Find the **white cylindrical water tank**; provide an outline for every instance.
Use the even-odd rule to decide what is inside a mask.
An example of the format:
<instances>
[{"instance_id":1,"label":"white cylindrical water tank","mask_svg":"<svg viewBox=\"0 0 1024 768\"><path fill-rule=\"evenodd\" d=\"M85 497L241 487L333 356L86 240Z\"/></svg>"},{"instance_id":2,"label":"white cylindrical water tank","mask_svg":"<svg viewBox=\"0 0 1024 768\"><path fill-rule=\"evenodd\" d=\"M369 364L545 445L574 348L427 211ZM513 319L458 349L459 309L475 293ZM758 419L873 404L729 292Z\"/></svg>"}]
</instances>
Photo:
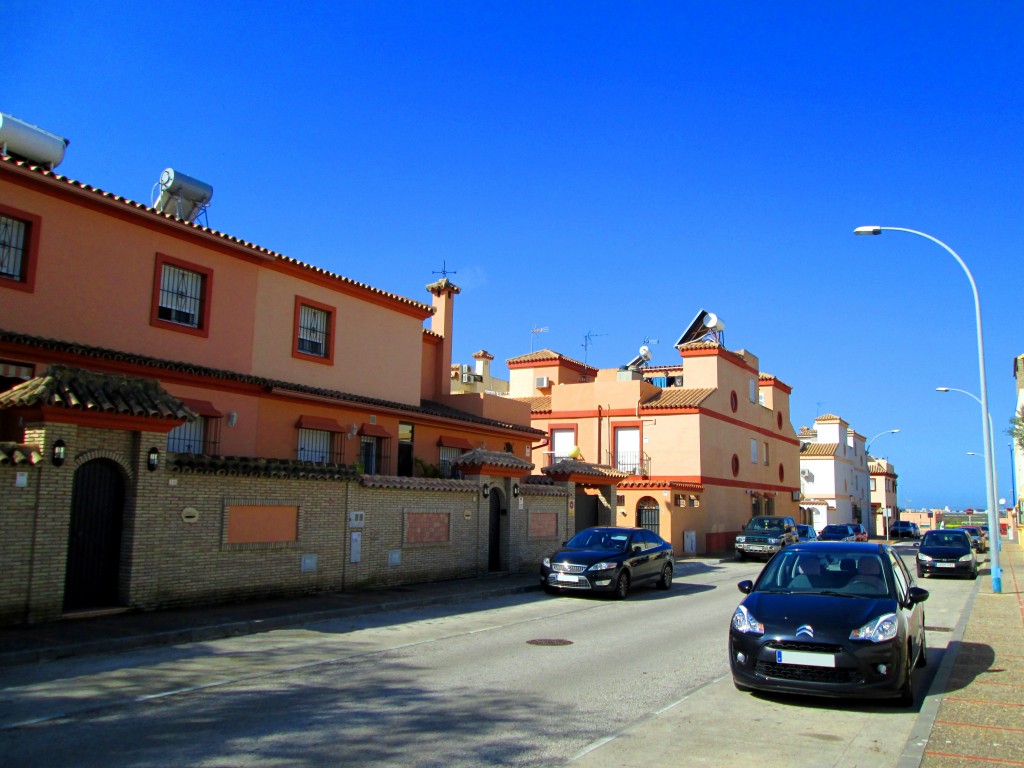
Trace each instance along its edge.
<instances>
[{"instance_id":1,"label":"white cylindrical water tank","mask_svg":"<svg viewBox=\"0 0 1024 768\"><path fill-rule=\"evenodd\" d=\"M167 168L160 174L160 190L171 196L179 197L192 201L201 206L209 203L212 198L213 190L212 186L171 168Z\"/></svg>"},{"instance_id":2,"label":"white cylindrical water tank","mask_svg":"<svg viewBox=\"0 0 1024 768\"><path fill-rule=\"evenodd\" d=\"M4 113L0 112L0 147L8 154L54 168L62 162L68 141L56 135Z\"/></svg>"}]
</instances>

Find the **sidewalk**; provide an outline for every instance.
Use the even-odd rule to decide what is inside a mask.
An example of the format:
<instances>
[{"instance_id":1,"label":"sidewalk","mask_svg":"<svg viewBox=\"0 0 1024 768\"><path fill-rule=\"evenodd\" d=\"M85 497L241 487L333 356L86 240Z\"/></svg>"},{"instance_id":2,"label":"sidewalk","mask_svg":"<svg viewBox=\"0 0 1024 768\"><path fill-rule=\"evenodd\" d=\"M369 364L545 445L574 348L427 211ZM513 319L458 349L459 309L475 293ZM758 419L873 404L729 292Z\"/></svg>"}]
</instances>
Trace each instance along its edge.
<instances>
[{"instance_id":1,"label":"sidewalk","mask_svg":"<svg viewBox=\"0 0 1024 768\"><path fill-rule=\"evenodd\" d=\"M449 604L540 589L536 572L490 574L478 577L344 593L333 593L196 608L149 612L129 612L32 625L0 628L0 667L41 662L79 655L116 652L145 647L186 643L255 633L343 617L437 604Z\"/></svg>"},{"instance_id":2,"label":"sidewalk","mask_svg":"<svg viewBox=\"0 0 1024 768\"><path fill-rule=\"evenodd\" d=\"M922 708L921 716L932 715L920 763L921 768L962 768L985 765L1024 766L1024 593L1024 551L1018 541L1003 541L1000 552L1002 575L1002 593L994 594L985 568L968 614L962 637L954 640L952 664L946 669L944 664L933 686L933 697L938 700L931 714ZM906 757L913 753L915 744L908 744Z\"/></svg>"}]
</instances>

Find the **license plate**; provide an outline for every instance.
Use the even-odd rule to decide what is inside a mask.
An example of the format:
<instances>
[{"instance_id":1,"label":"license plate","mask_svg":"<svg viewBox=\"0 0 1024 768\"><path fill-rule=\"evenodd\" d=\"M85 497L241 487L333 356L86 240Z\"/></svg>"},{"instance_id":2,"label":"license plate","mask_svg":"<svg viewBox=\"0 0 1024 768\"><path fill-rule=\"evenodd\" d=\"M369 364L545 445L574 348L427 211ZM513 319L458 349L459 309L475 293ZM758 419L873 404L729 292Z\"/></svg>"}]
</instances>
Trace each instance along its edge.
<instances>
[{"instance_id":1,"label":"license plate","mask_svg":"<svg viewBox=\"0 0 1024 768\"><path fill-rule=\"evenodd\" d=\"M799 651L786 651L780 650L776 652L776 663L781 664L790 664L808 666L835 668L835 656L832 654L827 654Z\"/></svg>"},{"instance_id":2,"label":"license plate","mask_svg":"<svg viewBox=\"0 0 1024 768\"><path fill-rule=\"evenodd\" d=\"M941 562L934 564L937 566L935 567L944 568L952 568L956 567L954 563L948 563Z\"/></svg>"},{"instance_id":3,"label":"license plate","mask_svg":"<svg viewBox=\"0 0 1024 768\"><path fill-rule=\"evenodd\" d=\"M579 577L575 575L566 574L562 573L558 573L556 576L556 581L560 582L571 583L578 583Z\"/></svg>"}]
</instances>

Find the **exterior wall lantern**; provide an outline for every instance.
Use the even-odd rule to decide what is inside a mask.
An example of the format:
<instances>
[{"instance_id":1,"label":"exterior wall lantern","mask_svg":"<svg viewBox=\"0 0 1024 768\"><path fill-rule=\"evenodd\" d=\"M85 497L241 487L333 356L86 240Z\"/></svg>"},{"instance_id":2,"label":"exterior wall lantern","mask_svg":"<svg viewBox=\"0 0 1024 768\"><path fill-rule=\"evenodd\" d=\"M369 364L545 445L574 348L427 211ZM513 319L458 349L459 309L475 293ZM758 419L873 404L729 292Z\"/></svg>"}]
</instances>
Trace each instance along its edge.
<instances>
[{"instance_id":1,"label":"exterior wall lantern","mask_svg":"<svg viewBox=\"0 0 1024 768\"><path fill-rule=\"evenodd\" d=\"M66 456L66 444L63 440L59 439L53 444L52 454L51 458L53 465L58 467L64 464Z\"/></svg>"},{"instance_id":2,"label":"exterior wall lantern","mask_svg":"<svg viewBox=\"0 0 1024 768\"><path fill-rule=\"evenodd\" d=\"M158 448L154 446L149 449L147 460L147 468L149 471L153 471L157 469L159 465L159 458L160 454Z\"/></svg>"},{"instance_id":3,"label":"exterior wall lantern","mask_svg":"<svg viewBox=\"0 0 1024 768\"><path fill-rule=\"evenodd\" d=\"M482 494L483 498L488 498L490 493L490 487L488 483L482 484Z\"/></svg>"},{"instance_id":4,"label":"exterior wall lantern","mask_svg":"<svg viewBox=\"0 0 1024 768\"><path fill-rule=\"evenodd\" d=\"M518 483L513 483L512 488L512 493L513 497L519 497L520 493L520 487Z\"/></svg>"}]
</instances>

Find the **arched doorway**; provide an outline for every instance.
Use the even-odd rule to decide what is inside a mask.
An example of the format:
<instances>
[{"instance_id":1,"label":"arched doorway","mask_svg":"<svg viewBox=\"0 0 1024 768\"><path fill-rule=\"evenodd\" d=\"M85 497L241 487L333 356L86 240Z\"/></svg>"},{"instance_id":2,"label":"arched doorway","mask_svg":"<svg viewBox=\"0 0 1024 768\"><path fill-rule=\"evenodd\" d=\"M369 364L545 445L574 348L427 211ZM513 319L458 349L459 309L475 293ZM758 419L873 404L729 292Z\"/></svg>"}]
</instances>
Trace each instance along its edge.
<instances>
[{"instance_id":1,"label":"arched doorway","mask_svg":"<svg viewBox=\"0 0 1024 768\"><path fill-rule=\"evenodd\" d=\"M95 459L84 464L76 470L74 479L68 540L63 609L69 611L112 607L118 604L118 598L125 489L121 471L117 464L107 459Z\"/></svg>"},{"instance_id":2,"label":"arched doorway","mask_svg":"<svg viewBox=\"0 0 1024 768\"><path fill-rule=\"evenodd\" d=\"M660 507L656 499L648 496L641 498L637 505L636 522L636 527L645 528L660 535Z\"/></svg>"}]
</instances>

